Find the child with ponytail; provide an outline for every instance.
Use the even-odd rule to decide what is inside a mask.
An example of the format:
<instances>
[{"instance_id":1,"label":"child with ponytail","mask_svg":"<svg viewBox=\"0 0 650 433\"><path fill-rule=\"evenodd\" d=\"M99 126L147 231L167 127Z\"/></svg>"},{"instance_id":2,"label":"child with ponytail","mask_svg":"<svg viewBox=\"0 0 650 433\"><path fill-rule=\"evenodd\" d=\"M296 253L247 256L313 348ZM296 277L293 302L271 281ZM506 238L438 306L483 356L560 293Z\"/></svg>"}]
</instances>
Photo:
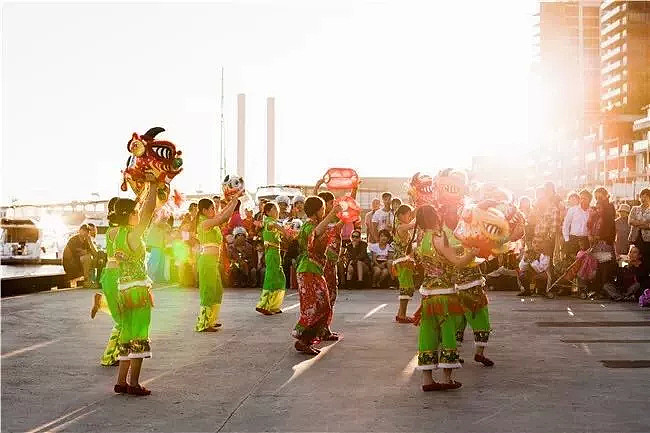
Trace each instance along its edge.
<instances>
[{"instance_id":1,"label":"child with ponytail","mask_svg":"<svg viewBox=\"0 0 650 433\"><path fill-rule=\"evenodd\" d=\"M395 259L392 263L393 270L397 275L399 283L399 307L395 320L399 323L413 323L413 318L407 316L407 310L408 304L414 293L414 268L415 264L413 258L407 252L408 247L413 235L413 230L415 226L413 208L406 204L400 205L395 214L395 225L393 231L393 241L394 255Z\"/></svg>"},{"instance_id":2,"label":"child with ponytail","mask_svg":"<svg viewBox=\"0 0 650 433\"><path fill-rule=\"evenodd\" d=\"M475 249L459 257L450 246L441 228L440 218L432 206L428 205L416 209L416 221L411 240L415 241L417 229L421 230L424 234L415 252L415 261L424 268L424 279L419 291L422 296L418 351L418 369L423 371L423 391L435 391L461 388L462 384L453 380L452 371L461 366L456 348L456 325L458 318L463 315L464 311L456 293L454 283L456 268L460 268L473 261L476 254ZM432 369L443 368L443 381L439 383L433 380ZM412 245L408 245L407 254L411 253Z\"/></svg>"}]
</instances>

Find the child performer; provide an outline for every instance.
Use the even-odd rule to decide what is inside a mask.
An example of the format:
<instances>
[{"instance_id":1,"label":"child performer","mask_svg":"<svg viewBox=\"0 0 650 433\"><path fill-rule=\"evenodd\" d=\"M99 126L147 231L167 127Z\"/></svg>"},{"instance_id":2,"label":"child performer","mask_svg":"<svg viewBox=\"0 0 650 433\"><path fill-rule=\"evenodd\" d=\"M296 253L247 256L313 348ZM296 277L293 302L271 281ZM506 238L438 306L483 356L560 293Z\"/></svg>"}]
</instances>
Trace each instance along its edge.
<instances>
[{"instance_id":1,"label":"child performer","mask_svg":"<svg viewBox=\"0 0 650 433\"><path fill-rule=\"evenodd\" d=\"M325 205L322 199L316 196L306 198L304 209L308 219L303 225L299 234L299 242L300 252L298 268L298 289L300 304L300 318L292 333L297 340L295 344L296 350L311 355L316 355L321 352L312 346L322 338L333 341L339 339L338 335L332 334L328 335L328 325L331 320L332 311L327 284L323 275L323 270L326 261L325 252L328 240L326 232L328 225L336 219L336 213L340 211L339 205L333 207L329 213L325 216Z\"/></svg>"},{"instance_id":2,"label":"child performer","mask_svg":"<svg viewBox=\"0 0 650 433\"><path fill-rule=\"evenodd\" d=\"M457 271L456 275L455 284L458 296L465 311L463 316L460 317L457 323L457 340L462 342L465 328L468 323L471 327L474 334L474 341L475 349L474 360L481 363L485 366L490 367L495 363L483 355L487 345L491 328L489 316L487 295L484 289L485 280L481 274L477 262L471 261Z\"/></svg>"},{"instance_id":3,"label":"child performer","mask_svg":"<svg viewBox=\"0 0 650 433\"><path fill-rule=\"evenodd\" d=\"M115 393L126 393L139 396L148 395L152 392L141 386L139 380L143 359L151 357L149 331L153 304L152 283L146 274L145 257L146 252L143 235L151 221L156 201L156 186L152 183L146 183L142 198L138 205L131 199L118 199L110 223L119 226L113 242L113 252L119 263L119 290L117 303L120 314L118 322L121 327L118 346L119 356L119 369L117 383L114 388ZM127 375L129 380L127 385Z\"/></svg>"},{"instance_id":4,"label":"child performer","mask_svg":"<svg viewBox=\"0 0 650 433\"><path fill-rule=\"evenodd\" d=\"M395 320L399 323L413 323L413 319L407 316L407 311L408 303L411 299L414 293L414 283L413 279L414 271L414 261L406 252L411 241L412 233L415 223L413 220L413 209L410 205L403 204L397 209L395 218L396 222L393 237L394 256L396 259L392 263L397 273L400 291L399 298L399 308Z\"/></svg>"},{"instance_id":5,"label":"child performer","mask_svg":"<svg viewBox=\"0 0 650 433\"><path fill-rule=\"evenodd\" d=\"M326 231L327 242L328 242L325 253L326 257L326 261L323 271L329 294L330 300L330 306L332 311L327 328L327 337L331 335L336 336L337 334L332 332L330 327L333 316L334 307L338 293L338 272L337 267L340 255L342 241L341 236L341 230L344 224L336 218L334 222L329 224ZM325 203L325 213L327 214L331 211L334 204L335 196L329 191L319 192L318 195Z\"/></svg>"},{"instance_id":6,"label":"child performer","mask_svg":"<svg viewBox=\"0 0 650 433\"><path fill-rule=\"evenodd\" d=\"M223 290L219 262L221 246L223 239L221 230L219 226L228 221L239 202L238 197L234 197L217 216L214 202L209 199L201 199L198 204L198 216L197 233L201 248L197 264L199 277L200 311L195 328L196 332L216 332L221 325L217 323L223 295Z\"/></svg>"},{"instance_id":7,"label":"child performer","mask_svg":"<svg viewBox=\"0 0 650 433\"><path fill-rule=\"evenodd\" d=\"M417 262L423 266L424 278L420 291L422 297L419 342L418 369L423 370L423 392L461 388L462 384L452 379L452 369L460 368L459 357L456 348L456 324L458 319L464 312L454 288L455 267L462 267L474 260L475 250L458 257L454 250L450 248L446 237L441 230L441 222L434 208L428 204L416 210L416 223L412 239L415 240L415 235L418 228L425 231L415 255ZM438 383L433 380L432 369L443 368L443 383ZM407 253L411 253L412 245L408 246Z\"/></svg>"},{"instance_id":8,"label":"child performer","mask_svg":"<svg viewBox=\"0 0 650 433\"><path fill-rule=\"evenodd\" d=\"M100 361L100 364L104 366L118 365L118 342L120 330L119 319L118 295L119 277L119 264L115 256L114 247L114 242L116 235L119 230L115 224L110 223L118 197L113 197L108 203L108 216L110 228L106 234L106 245L107 263L101 274L100 281L103 293L94 293L93 306L91 312L91 318L94 318L96 314L101 308L105 313L107 309L114 321L114 325L105 349Z\"/></svg>"},{"instance_id":9,"label":"child performer","mask_svg":"<svg viewBox=\"0 0 650 433\"><path fill-rule=\"evenodd\" d=\"M264 217L263 228L263 235L266 267L263 286L260 298L255 310L265 315L270 315L282 313L280 308L283 302L286 288L286 279L283 271L280 250L281 235L282 227L278 224L277 219L279 215L279 207L274 202L267 202L263 208Z\"/></svg>"}]
</instances>

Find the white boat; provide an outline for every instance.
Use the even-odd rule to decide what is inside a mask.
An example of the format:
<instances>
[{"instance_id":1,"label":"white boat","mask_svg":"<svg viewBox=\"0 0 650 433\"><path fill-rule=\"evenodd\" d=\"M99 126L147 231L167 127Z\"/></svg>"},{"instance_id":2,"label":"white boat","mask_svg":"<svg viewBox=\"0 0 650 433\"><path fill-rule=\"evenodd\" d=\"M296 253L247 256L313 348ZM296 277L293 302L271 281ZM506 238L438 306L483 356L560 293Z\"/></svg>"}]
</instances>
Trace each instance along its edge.
<instances>
[{"instance_id":1,"label":"white boat","mask_svg":"<svg viewBox=\"0 0 650 433\"><path fill-rule=\"evenodd\" d=\"M0 224L0 259L3 263L14 262L29 262L38 261L44 251L42 244L43 240L43 232L34 219L30 218L17 219L7 218L2 218Z\"/></svg>"}]
</instances>

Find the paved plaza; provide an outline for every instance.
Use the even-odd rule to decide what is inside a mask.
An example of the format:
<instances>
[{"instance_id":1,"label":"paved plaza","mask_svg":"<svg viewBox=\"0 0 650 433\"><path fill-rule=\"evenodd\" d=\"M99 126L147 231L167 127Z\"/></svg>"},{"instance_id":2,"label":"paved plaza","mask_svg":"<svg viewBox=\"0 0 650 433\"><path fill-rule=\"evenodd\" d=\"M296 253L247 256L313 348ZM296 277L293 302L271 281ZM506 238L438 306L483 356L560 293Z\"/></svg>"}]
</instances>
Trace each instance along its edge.
<instances>
[{"instance_id":1,"label":"paved plaza","mask_svg":"<svg viewBox=\"0 0 650 433\"><path fill-rule=\"evenodd\" d=\"M198 292L194 289L168 287L155 290L156 306L153 312L152 334L154 357L144 363L142 380L154 393L144 398L112 394L117 368L101 367L98 362L111 328L111 318L100 313L94 321L89 318L92 291L78 290L38 294L2 299L2 432L90 431L121 432L157 431L168 432L348 431L353 432L650 432L648 412L650 373L650 313L633 304L619 304L567 299L518 298L511 292L490 293L493 332L487 354L497 363L494 368L485 368L471 361L472 344L469 329L462 353L467 362L457 375L463 386L460 390L426 394L420 391L420 373L414 370L417 345L417 327L393 323L398 295L390 290L340 291L333 328L344 333L344 340L327 346L316 359L295 352L290 332L296 321L299 305L295 291L287 295L284 314L265 318L254 311L258 290L227 290L222 310L223 329L215 334L198 334L192 331L198 307Z\"/></svg>"}]
</instances>

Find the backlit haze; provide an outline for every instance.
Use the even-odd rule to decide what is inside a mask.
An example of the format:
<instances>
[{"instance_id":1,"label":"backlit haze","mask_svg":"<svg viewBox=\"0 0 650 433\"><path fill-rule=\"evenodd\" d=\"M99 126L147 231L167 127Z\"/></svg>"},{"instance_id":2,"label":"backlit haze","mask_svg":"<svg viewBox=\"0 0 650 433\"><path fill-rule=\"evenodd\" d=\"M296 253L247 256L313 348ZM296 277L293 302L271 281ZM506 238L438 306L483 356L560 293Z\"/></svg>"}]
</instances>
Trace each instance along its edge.
<instances>
[{"instance_id":1,"label":"backlit haze","mask_svg":"<svg viewBox=\"0 0 650 433\"><path fill-rule=\"evenodd\" d=\"M424 2L236 2L184 4L7 4L3 5L2 126L2 204L17 198L22 202L90 199L93 192L105 199L119 192L120 172L127 159L126 143L132 133L162 125L167 131L159 137L173 141L184 154L184 171L171 185L184 192L219 191L219 119L220 67L225 69L225 124L229 172L234 174L236 147L236 94L247 95L247 150L246 181L250 190L266 182L265 98L276 97L276 179L278 183L313 183L330 165L355 167L362 176L409 176L420 169L432 173L445 166L470 167L472 155L512 155L512 150L528 147L532 15L537 4L533 0L504 1Z\"/></svg>"}]
</instances>

